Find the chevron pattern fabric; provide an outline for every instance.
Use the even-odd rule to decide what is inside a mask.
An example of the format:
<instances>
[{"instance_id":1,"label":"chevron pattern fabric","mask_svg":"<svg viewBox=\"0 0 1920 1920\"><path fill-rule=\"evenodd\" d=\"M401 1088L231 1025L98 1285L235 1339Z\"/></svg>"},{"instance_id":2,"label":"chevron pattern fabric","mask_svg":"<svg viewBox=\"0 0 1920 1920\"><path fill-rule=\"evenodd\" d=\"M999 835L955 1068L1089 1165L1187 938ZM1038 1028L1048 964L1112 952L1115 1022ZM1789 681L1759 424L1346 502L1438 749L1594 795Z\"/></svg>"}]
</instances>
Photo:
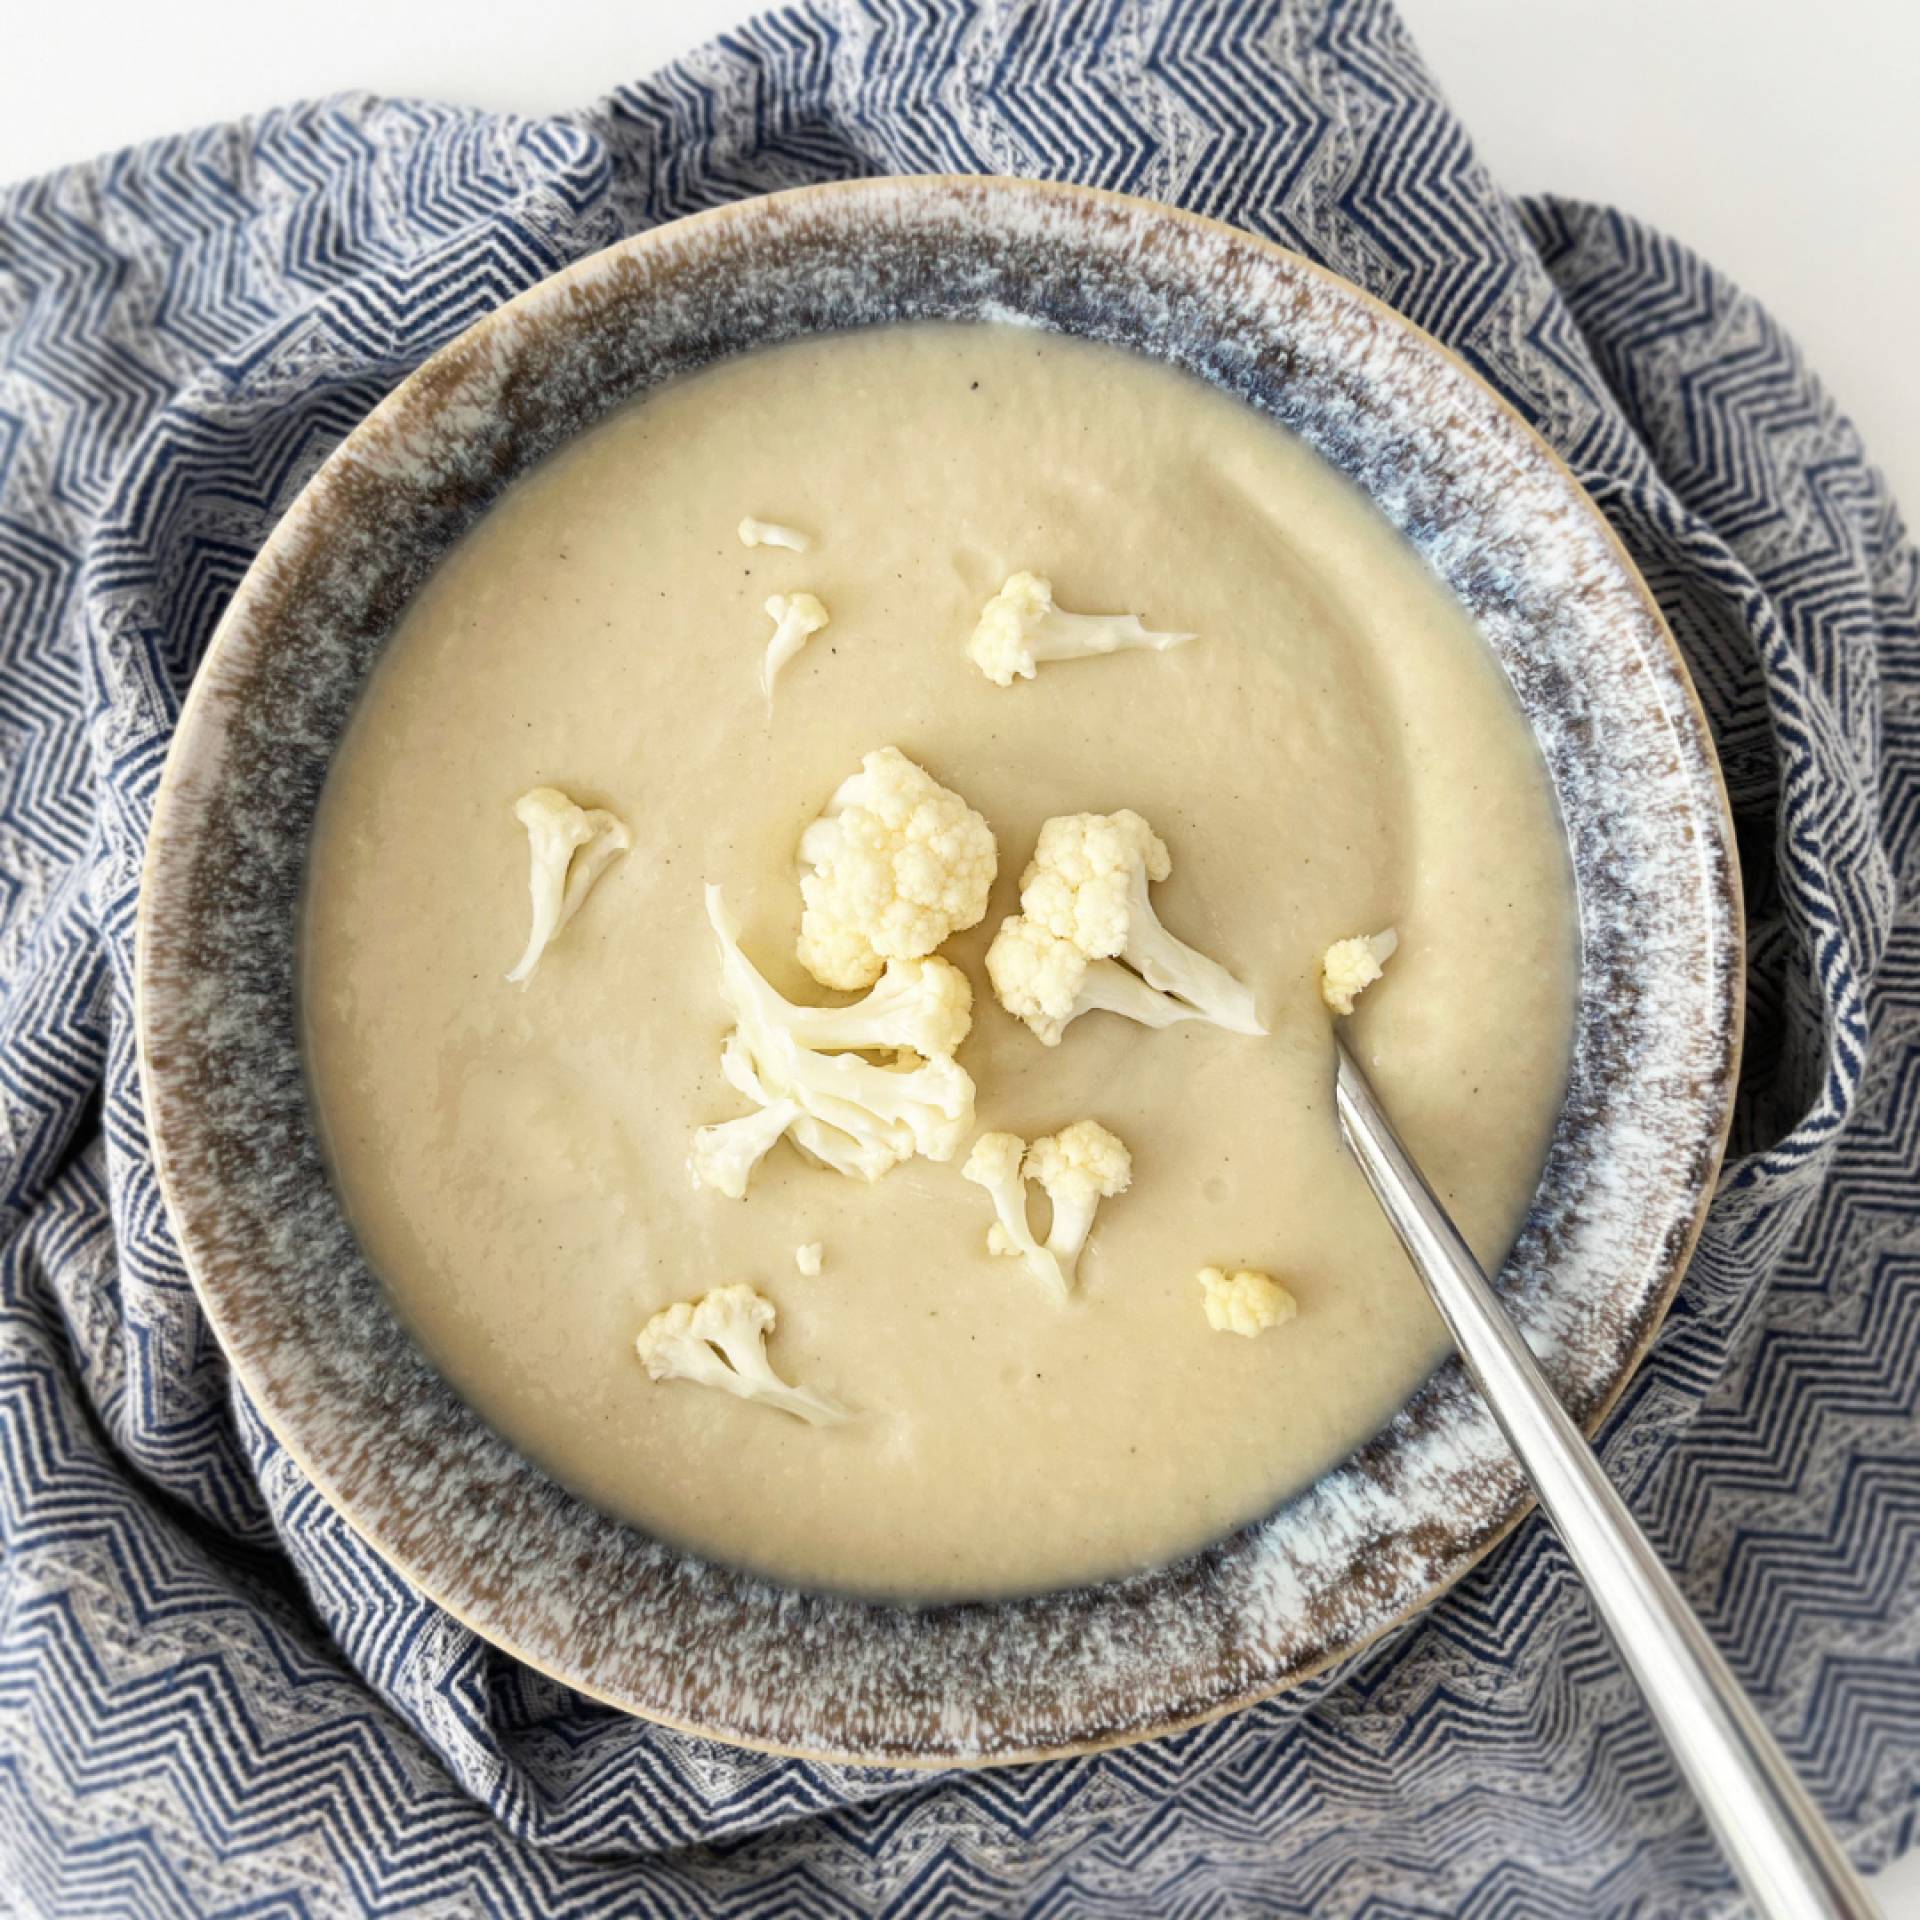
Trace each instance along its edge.
<instances>
[{"instance_id":1,"label":"chevron pattern fabric","mask_svg":"<svg viewBox=\"0 0 1920 1920\"><path fill-rule=\"evenodd\" d=\"M691 1915L1560 1916L1708 1914L1732 1901L1712 1849L1548 1536L1532 1523L1442 1604L1341 1674L1226 1722L1143 1748L1025 1770L928 1777L779 1762L633 1723L514 1664L408 1590L326 1508L234 1389L168 1237L144 1135L132 1039L132 927L141 850L170 729L211 629L264 535L327 450L419 359L510 294L617 235L735 197L827 177L940 169L1051 175L1154 195L1266 234L1355 278L1459 350L1564 451L1646 573L1688 654L1727 765L1752 912L1752 1035L1724 1189L1669 1326L1607 1430L1606 1461L1815 1791L1870 1866L1912 1841L1920 1776L1920 1421L1920 561L1858 439L1765 311L1682 248L1615 212L1498 192L1384 0L818 0L768 16L582 114L535 122L352 96L162 141L0 195L0 1912L28 1916Z\"/></svg>"}]
</instances>

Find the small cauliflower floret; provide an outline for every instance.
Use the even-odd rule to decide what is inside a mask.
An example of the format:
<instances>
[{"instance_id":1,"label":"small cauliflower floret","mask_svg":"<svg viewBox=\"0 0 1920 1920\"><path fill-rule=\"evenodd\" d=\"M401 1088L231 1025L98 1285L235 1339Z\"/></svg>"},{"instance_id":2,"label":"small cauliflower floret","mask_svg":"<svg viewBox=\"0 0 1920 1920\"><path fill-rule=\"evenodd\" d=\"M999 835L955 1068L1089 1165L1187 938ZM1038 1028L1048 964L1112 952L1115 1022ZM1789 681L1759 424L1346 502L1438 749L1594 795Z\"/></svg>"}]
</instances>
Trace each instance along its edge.
<instances>
[{"instance_id":1,"label":"small cauliflower floret","mask_svg":"<svg viewBox=\"0 0 1920 1920\"><path fill-rule=\"evenodd\" d=\"M784 1130L802 1152L842 1173L872 1182L915 1153L937 1161L950 1159L973 1122L974 1084L948 1052L920 1058L898 1037L949 1038L964 1034L971 989L947 962L927 961L877 1009L864 1002L842 1009L798 1008L773 988L745 956L718 887L706 888L706 907L721 950L721 992L738 1025L721 1056L728 1082L766 1111L793 1109ZM754 1131L716 1142L723 1129L702 1129L689 1162L696 1180L732 1193L736 1167L763 1135ZM891 1061L874 1061L855 1049L890 1051Z\"/></svg>"},{"instance_id":2,"label":"small cauliflower floret","mask_svg":"<svg viewBox=\"0 0 1920 1920\"><path fill-rule=\"evenodd\" d=\"M1294 1318L1299 1308L1293 1295L1269 1275L1255 1270L1238 1270L1230 1275L1218 1267L1205 1267L1196 1276L1203 1290L1203 1304L1208 1323L1214 1330L1250 1337Z\"/></svg>"},{"instance_id":3,"label":"small cauliflower floret","mask_svg":"<svg viewBox=\"0 0 1920 1920\"><path fill-rule=\"evenodd\" d=\"M1157 991L1132 972L1109 958L1092 959L1069 939L1061 938L1034 921L1017 914L1003 922L986 954L986 970L999 1003L1049 1047L1058 1045L1067 1025L1086 1012L1110 1011L1155 1029L1202 1017L1195 1009Z\"/></svg>"},{"instance_id":4,"label":"small cauliflower floret","mask_svg":"<svg viewBox=\"0 0 1920 1920\"><path fill-rule=\"evenodd\" d=\"M985 1189L993 1201L996 1219L986 1241L990 1253L1022 1258L1030 1271L1062 1306L1069 1297L1068 1280L1057 1256L1040 1243L1032 1233L1027 1214L1027 1198L1023 1166L1028 1151L1025 1140L1008 1132L989 1132L979 1136L962 1170L965 1179Z\"/></svg>"},{"instance_id":5,"label":"small cauliflower floret","mask_svg":"<svg viewBox=\"0 0 1920 1920\"><path fill-rule=\"evenodd\" d=\"M603 809L583 809L556 788L538 787L520 796L513 811L529 835L532 922L526 949L506 980L523 985L531 977L544 951L577 912L605 866L631 846L629 831L615 815Z\"/></svg>"},{"instance_id":6,"label":"small cauliflower floret","mask_svg":"<svg viewBox=\"0 0 1920 1920\"><path fill-rule=\"evenodd\" d=\"M809 638L829 624L829 615L821 601L810 592L770 595L764 603L764 611L775 623L775 630L767 645L762 668L762 689L770 704L778 674L798 654Z\"/></svg>"},{"instance_id":7,"label":"small cauliflower floret","mask_svg":"<svg viewBox=\"0 0 1920 1920\"><path fill-rule=\"evenodd\" d=\"M1122 810L1110 815L1086 814L1058 816L1044 823L1021 885L1022 918L1039 930L1071 945L1091 961L1124 959L1152 989L1183 1001L1197 1017L1234 1032L1261 1036L1268 1030L1258 1019L1252 992L1217 963L1176 938L1160 924L1149 897L1149 883L1167 879L1171 861L1166 847L1137 812ZM1058 960L1040 975L1046 994L1034 993L1042 1018L1039 1034L1059 1016ZM1024 957L1010 947L1002 967L1012 978ZM1117 997L1119 990L1106 975L1094 988ZM1039 950L1038 936L1022 931L1018 944ZM1132 1006L1112 1008L1139 1017Z\"/></svg>"},{"instance_id":8,"label":"small cauliflower floret","mask_svg":"<svg viewBox=\"0 0 1920 1920\"><path fill-rule=\"evenodd\" d=\"M1125 650L1165 651L1196 637L1188 632L1160 632L1147 629L1135 614L1070 614L1055 607L1050 580L1024 570L1011 576L983 609L967 647L968 656L989 680L1001 687L1010 686L1015 678L1033 679L1038 663L1102 655Z\"/></svg>"},{"instance_id":9,"label":"small cauliflower floret","mask_svg":"<svg viewBox=\"0 0 1920 1920\"><path fill-rule=\"evenodd\" d=\"M808 1277L818 1277L823 1270L824 1252L822 1242L812 1242L799 1245L795 1250L795 1264L799 1273Z\"/></svg>"},{"instance_id":10,"label":"small cauliflower floret","mask_svg":"<svg viewBox=\"0 0 1920 1920\"><path fill-rule=\"evenodd\" d=\"M711 1188L730 1198L744 1200L752 1173L764 1157L800 1116L800 1109L791 1101L775 1100L755 1112L727 1122L702 1127L695 1132L688 1164L695 1185Z\"/></svg>"},{"instance_id":11,"label":"small cauliflower floret","mask_svg":"<svg viewBox=\"0 0 1920 1920\"><path fill-rule=\"evenodd\" d=\"M740 540L747 548L770 547L801 553L808 551L810 542L804 533L787 525L747 516L739 520L737 532Z\"/></svg>"},{"instance_id":12,"label":"small cauliflower floret","mask_svg":"<svg viewBox=\"0 0 1920 1920\"><path fill-rule=\"evenodd\" d=\"M1320 989L1323 1000L1335 1013L1344 1016L1352 1015L1357 997L1367 987L1382 977L1385 962L1392 957L1398 946L1397 932L1389 929L1373 936L1359 936L1338 941L1328 948L1322 960Z\"/></svg>"},{"instance_id":13,"label":"small cauliflower floret","mask_svg":"<svg viewBox=\"0 0 1920 1920\"><path fill-rule=\"evenodd\" d=\"M764 1342L776 1323L773 1304L744 1283L715 1288L697 1302L678 1302L653 1315L636 1339L636 1351L653 1381L684 1380L719 1389L745 1400L759 1401L815 1425L839 1424L853 1417L850 1411L827 1396L783 1381L766 1358Z\"/></svg>"},{"instance_id":14,"label":"small cauliflower floret","mask_svg":"<svg viewBox=\"0 0 1920 1920\"><path fill-rule=\"evenodd\" d=\"M1126 1192L1132 1177L1130 1152L1117 1136L1094 1120L1088 1119L1074 1123L1057 1134L1034 1141L1023 1161L1024 1177L1039 1182L1052 1204L1052 1219L1045 1247L1058 1263L1069 1289L1076 1282L1078 1261L1086 1243L1100 1201Z\"/></svg>"},{"instance_id":15,"label":"small cauliflower floret","mask_svg":"<svg viewBox=\"0 0 1920 1920\"><path fill-rule=\"evenodd\" d=\"M893 746L866 753L860 771L840 783L822 814L803 832L798 849L804 909L797 949L801 963L823 985L853 991L872 985L888 960L924 957L983 917L998 861L994 837L984 818Z\"/></svg>"}]
</instances>

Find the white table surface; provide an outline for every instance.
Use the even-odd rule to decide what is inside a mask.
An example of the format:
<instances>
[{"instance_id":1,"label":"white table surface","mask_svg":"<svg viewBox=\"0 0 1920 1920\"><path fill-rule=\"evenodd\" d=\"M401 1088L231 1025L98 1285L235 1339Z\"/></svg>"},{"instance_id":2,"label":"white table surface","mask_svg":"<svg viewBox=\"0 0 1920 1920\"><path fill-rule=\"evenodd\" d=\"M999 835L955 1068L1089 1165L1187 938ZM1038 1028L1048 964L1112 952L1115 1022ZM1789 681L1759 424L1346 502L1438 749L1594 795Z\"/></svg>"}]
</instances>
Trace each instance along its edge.
<instances>
[{"instance_id":1,"label":"white table surface","mask_svg":"<svg viewBox=\"0 0 1920 1920\"><path fill-rule=\"evenodd\" d=\"M1920 129L1911 92L1920 61L1920 9L1903 0L1845 0L1811 9L1790 0L1488 0L1400 0L1404 15L1499 181L1515 191L1546 189L1622 205L1684 239L1772 306L1826 378L1914 515L1920 514L1920 382L1910 341L1920 296L1914 205L1920 194ZM752 11L753 0L575 0L563 7L474 6L471 0L182 0L177 5L39 0L11 11L0 61L0 182L157 134L312 94L354 87L537 113L584 104L618 81L639 76ZM1880 1878L1889 1920L1920 1920L1920 1853Z\"/></svg>"}]
</instances>

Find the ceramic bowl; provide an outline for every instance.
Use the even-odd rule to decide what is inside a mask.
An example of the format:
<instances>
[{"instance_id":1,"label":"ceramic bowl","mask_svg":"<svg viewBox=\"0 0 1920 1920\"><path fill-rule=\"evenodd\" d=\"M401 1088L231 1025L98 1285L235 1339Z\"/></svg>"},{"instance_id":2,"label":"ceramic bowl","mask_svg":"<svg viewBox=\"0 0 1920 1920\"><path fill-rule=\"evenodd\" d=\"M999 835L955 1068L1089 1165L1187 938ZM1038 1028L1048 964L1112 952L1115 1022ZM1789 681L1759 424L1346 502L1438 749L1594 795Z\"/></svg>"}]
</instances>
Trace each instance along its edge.
<instances>
[{"instance_id":1,"label":"ceramic bowl","mask_svg":"<svg viewBox=\"0 0 1920 1920\"><path fill-rule=\"evenodd\" d=\"M1299 258L1215 223L1085 190L1006 179L851 182L746 202L645 233L536 286L431 359L345 441L291 507L234 598L195 685L167 763L148 854L139 927L140 1046L147 1113L170 1216L208 1317L259 1413L328 1499L409 1580L480 1633L556 1677L632 1712L750 1746L907 1765L1004 1761L1142 1739L1262 1698L1350 1654L1458 1579L1524 1511L1523 1482L1457 1364L1445 1364L1377 1438L1281 1509L1171 1568L1037 1598L916 1610L784 1589L664 1545L574 1499L459 1402L394 1321L330 1189L308 1109L294 1020L295 920L308 835L330 756L370 664L427 572L514 478L630 395L727 354L816 331L904 320L1018 319L1156 357L1200 376L1285 424L1365 489L1473 613L1538 735L1577 865L1583 961L1571 1082L1533 1209L1501 1282L1567 1404L1589 1426L1616 1396L1659 1325L1707 1206L1729 1116L1741 1026L1741 918L1729 816L1704 717L1659 611L1594 506L1546 446L1465 366L1367 295Z\"/></svg>"}]
</instances>

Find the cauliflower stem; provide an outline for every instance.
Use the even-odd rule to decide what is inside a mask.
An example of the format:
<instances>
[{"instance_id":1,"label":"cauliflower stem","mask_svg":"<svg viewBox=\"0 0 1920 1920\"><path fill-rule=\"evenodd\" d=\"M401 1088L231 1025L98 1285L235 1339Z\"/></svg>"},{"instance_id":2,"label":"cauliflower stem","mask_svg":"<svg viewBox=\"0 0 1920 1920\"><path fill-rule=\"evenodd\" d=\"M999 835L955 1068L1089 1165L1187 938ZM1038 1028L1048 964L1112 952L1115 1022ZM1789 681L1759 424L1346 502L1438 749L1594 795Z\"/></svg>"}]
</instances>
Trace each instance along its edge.
<instances>
[{"instance_id":1,"label":"cauliflower stem","mask_svg":"<svg viewBox=\"0 0 1920 1920\"><path fill-rule=\"evenodd\" d=\"M1229 1031L1257 1036L1268 1031L1257 1015L1253 992L1217 962L1177 938L1159 922L1149 896L1147 872L1143 863L1134 867L1128 878L1128 926L1122 955L1154 989L1185 1000L1202 1018Z\"/></svg>"},{"instance_id":2,"label":"cauliflower stem","mask_svg":"<svg viewBox=\"0 0 1920 1920\"><path fill-rule=\"evenodd\" d=\"M721 1056L728 1083L769 1114L781 1113L785 1125L699 1130L689 1164L695 1182L743 1198L750 1173L783 1132L810 1158L852 1177L873 1181L916 1153L940 1162L951 1158L973 1121L974 1082L951 1056L970 1025L971 988L956 968L936 958L908 962L865 1001L840 1009L799 1008L779 994L747 959L718 887L705 889L707 913L721 950L721 995L738 1023ZM942 1049L920 1059L914 1041L944 1041ZM867 1058L863 1049L892 1053L886 1063Z\"/></svg>"},{"instance_id":3,"label":"cauliflower stem","mask_svg":"<svg viewBox=\"0 0 1920 1920\"><path fill-rule=\"evenodd\" d=\"M684 1380L764 1404L814 1425L840 1424L852 1418L851 1411L824 1394L788 1383L776 1373L765 1353L765 1339L776 1323L773 1304L744 1283L713 1289L696 1302L678 1302L653 1315L636 1339L636 1351L653 1381Z\"/></svg>"},{"instance_id":4,"label":"cauliflower stem","mask_svg":"<svg viewBox=\"0 0 1920 1920\"><path fill-rule=\"evenodd\" d=\"M1104 1011L1119 1014L1149 1028L1159 1029L1188 1020L1206 1018L1200 1011L1146 984L1140 977L1109 958L1089 962L1073 1004L1072 1018L1089 1011Z\"/></svg>"},{"instance_id":5,"label":"cauliflower stem","mask_svg":"<svg viewBox=\"0 0 1920 1920\"><path fill-rule=\"evenodd\" d=\"M856 1136L823 1122L799 1108L786 1135L807 1158L845 1176L871 1184L892 1170L912 1149L881 1135ZM729 1037L722 1054L722 1072L728 1083L750 1100L763 1107L781 1103L758 1074L747 1050L737 1033ZM701 1171L690 1162L697 1183Z\"/></svg>"},{"instance_id":6,"label":"cauliflower stem","mask_svg":"<svg viewBox=\"0 0 1920 1920\"><path fill-rule=\"evenodd\" d=\"M859 1001L847 1006L827 1008L789 1004L788 1028L799 1045L822 1051L908 1051L929 1057L954 1054L971 1028L972 988L963 971L939 958L889 959L880 980Z\"/></svg>"}]
</instances>

